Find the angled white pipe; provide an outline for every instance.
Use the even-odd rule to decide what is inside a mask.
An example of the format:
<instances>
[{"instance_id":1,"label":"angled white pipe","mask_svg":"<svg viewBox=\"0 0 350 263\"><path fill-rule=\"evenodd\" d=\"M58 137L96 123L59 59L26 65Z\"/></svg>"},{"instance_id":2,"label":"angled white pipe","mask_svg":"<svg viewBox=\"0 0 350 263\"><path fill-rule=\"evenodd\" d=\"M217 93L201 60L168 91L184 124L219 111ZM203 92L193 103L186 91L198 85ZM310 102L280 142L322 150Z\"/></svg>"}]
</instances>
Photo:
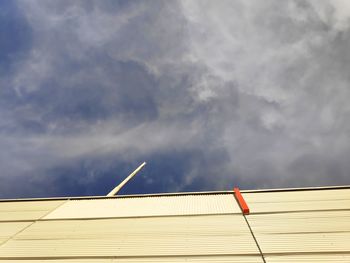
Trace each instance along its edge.
<instances>
[{"instance_id":1,"label":"angled white pipe","mask_svg":"<svg viewBox=\"0 0 350 263\"><path fill-rule=\"evenodd\" d=\"M146 162L144 162L137 168L127 177L117 186L111 191L106 195L109 196L107 197L116 195L126 183L138 173L146 164Z\"/></svg>"}]
</instances>

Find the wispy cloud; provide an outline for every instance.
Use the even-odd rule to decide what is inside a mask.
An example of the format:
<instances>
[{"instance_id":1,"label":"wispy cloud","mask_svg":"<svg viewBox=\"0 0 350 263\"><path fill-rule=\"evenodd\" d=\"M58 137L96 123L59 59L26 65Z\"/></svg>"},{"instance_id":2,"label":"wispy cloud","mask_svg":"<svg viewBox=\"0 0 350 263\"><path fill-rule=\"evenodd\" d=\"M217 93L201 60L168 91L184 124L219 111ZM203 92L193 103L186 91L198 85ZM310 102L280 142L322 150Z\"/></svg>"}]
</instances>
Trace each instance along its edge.
<instances>
[{"instance_id":1,"label":"wispy cloud","mask_svg":"<svg viewBox=\"0 0 350 263\"><path fill-rule=\"evenodd\" d=\"M0 145L3 149L0 153L2 196L19 196L26 187L25 195L76 194L75 187L66 192L62 190L71 182L84 181L80 185L85 189L112 175L115 169L128 169L141 159L153 160L152 174L137 183L138 189L157 191L172 191L228 188L235 184L245 187L278 187L350 183L348 157L350 153L350 142L348 136L350 128L349 83L350 58L347 51L350 41L350 7L347 1L291 1L287 2L272 1L132 1L36 1L16 2L2 18L18 20L17 33L25 32L20 40L28 43L5 50L8 68L0 67L1 102L0 111ZM0 33L15 43L16 37L2 24ZM44 185L50 190L38 192L29 190L38 185ZM84 160L92 164L79 169L67 168L81 165ZM27 181L27 185L15 184L13 178ZM165 174L169 181L155 182ZM85 194L95 194L101 191L95 188ZM57 176L65 170L68 176ZM167 167L160 163L171 163Z\"/></svg>"}]
</instances>

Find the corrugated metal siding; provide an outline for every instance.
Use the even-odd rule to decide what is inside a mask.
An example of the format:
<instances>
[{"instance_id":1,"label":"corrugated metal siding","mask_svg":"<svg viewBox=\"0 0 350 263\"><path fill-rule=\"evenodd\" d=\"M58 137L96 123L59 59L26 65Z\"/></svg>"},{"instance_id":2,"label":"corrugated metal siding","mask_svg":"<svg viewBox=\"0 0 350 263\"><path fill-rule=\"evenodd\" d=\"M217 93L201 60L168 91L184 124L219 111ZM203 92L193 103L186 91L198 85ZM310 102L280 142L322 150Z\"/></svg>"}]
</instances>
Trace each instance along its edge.
<instances>
[{"instance_id":1,"label":"corrugated metal siding","mask_svg":"<svg viewBox=\"0 0 350 263\"><path fill-rule=\"evenodd\" d=\"M47 221L38 221L17 236L0 247L0 257L45 257L118 256L171 256L210 255L259 255L259 252L242 215L214 215L212 216L187 216L179 217L111 219L89 220Z\"/></svg>"},{"instance_id":2,"label":"corrugated metal siding","mask_svg":"<svg viewBox=\"0 0 350 263\"><path fill-rule=\"evenodd\" d=\"M62 201L35 201L13 202L0 202L0 221L5 221L26 220L34 220L38 219L57 207L61 204L65 202L64 200Z\"/></svg>"},{"instance_id":3,"label":"corrugated metal siding","mask_svg":"<svg viewBox=\"0 0 350 263\"><path fill-rule=\"evenodd\" d=\"M154 262L171 263L199 262L206 263L263 263L261 257L255 256L207 256L203 257L159 257L141 258L107 259L74 259L40 260L11 260L10 263L32 263L36 262L43 263L102 263L108 262L119 263L150 263ZM0 263L9 262L8 260L0 260Z\"/></svg>"},{"instance_id":4,"label":"corrugated metal siding","mask_svg":"<svg viewBox=\"0 0 350 263\"><path fill-rule=\"evenodd\" d=\"M271 214L259 214L246 216L261 249L264 254L273 253L300 253L331 252L350 252L350 211L331 211L318 212L302 212Z\"/></svg>"},{"instance_id":5,"label":"corrugated metal siding","mask_svg":"<svg viewBox=\"0 0 350 263\"><path fill-rule=\"evenodd\" d=\"M174 196L142 197L89 200L79 200L69 201L45 217L45 219L60 219L83 218L97 218L120 217L160 216L179 215L221 214L234 213L242 213L236 202L233 194L217 194L213 195L196 195Z\"/></svg>"},{"instance_id":6,"label":"corrugated metal siding","mask_svg":"<svg viewBox=\"0 0 350 263\"><path fill-rule=\"evenodd\" d=\"M267 262L312 262L320 262L320 258L327 258L331 260L323 262L333 262L331 257L324 255L319 255L319 253L350 253L350 189L338 189L336 190L319 190L263 193L246 193L244 196L252 212L247 218L253 232L263 253L267 258ZM270 255L272 254L280 254L290 253L295 255L280 257ZM316 254L307 256L297 256L298 253ZM338 259L343 261L342 257L334 256L334 260Z\"/></svg>"},{"instance_id":7,"label":"corrugated metal siding","mask_svg":"<svg viewBox=\"0 0 350 263\"><path fill-rule=\"evenodd\" d=\"M242 256L219 256L221 257L213 256L209 256L204 257L185 257L171 258L167 257L163 258L144 258L134 259L136 258L130 259L120 259L112 262L129 263L133 262L138 263L142 263L163 262L193 262L214 263L216 262L221 263L261 263L263 262L261 258L262 257Z\"/></svg>"},{"instance_id":8,"label":"corrugated metal siding","mask_svg":"<svg viewBox=\"0 0 350 263\"><path fill-rule=\"evenodd\" d=\"M1 260L0 258L0 263L107 263L116 262L118 261L111 259L108 258L104 259L66 259L42 260L34 259L36 260L25 260L27 259L21 260L12 260L5 259L7 260Z\"/></svg>"},{"instance_id":9,"label":"corrugated metal siding","mask_svg":"<svg viewBox=\"0 0 350 263\"><path fill-rule=\"evenodd\" d=\"M35 217L37 221L29 226L33 222L17 223L0 222L0 262L37 262L56 263L67 262L71 263L110 262L211 262L243 262L250 263L263 261L242 214L232 194L194 194L192 195L140 197L90 200L68 201L52 212L52 206L45 209L39 203L62 202L66 201L0 202L0 211L11 220L27 220ZM247 193L243 194L252 212L247 218L267 262L291 263L296 262L350 262L350 189L323 190ZM37 219L51 211L47 217L48 221ZM27 260L8 261L10 258L23 259ZM65 218L74 220L61 220Z\"/></svg>"},{"instance_id":10,"label":"corrugated metal siding","mask_svg":"<svg viewBox=\"0 0 350 263\"><path fill-rule=\"evenodd\" d=\"M188 262L215 263L261 263L263 262L261 257L259 256L219 256L221 257L213 256L207 256L203 257L189 257L167 258L155 258L133 259L120 259L113 262L128 263L133 263L131 262L140 263L147 263L156 262L171 263L175 262L182 263Z\"/></svg>"},{"instance_id":11,"label":"corrugated metal siding","mask_svg":"<svg viewBox=\"0 0 350 263\"><path fill-rule=\"evenodd\" d=\"M1 223L0 224L0 244L4 242L8 239L13 236L20 231L32 223L33 222L3 222Z\"/></svg>"},{"instance_id":12,"label":"corrugated metal siding","mask_svg":"<svg viewBox=\"0 0 350 263\"><path fill-rule=\"evenodd\" d=\"M345 263L349 263L350 261L350 254L314 254L310 255L295 255L273 256L269 256L265 257L266 262L269 263L297 263L295 262L302 263L314 263L325 262L329 263L332 262Z\"/></svg>"},{"instance_id":13,"label":"corrugated metal siding","mask_svg":"<svg viewBox=\"0 0 350 263\"><path fill-rule=\"evenodd\" d=\"M243 193L243 196L249 207L251 213L264 213L277 212L300 211L327 210L350 209L350 189L337 189L335 190L320 190L281 192Z\"/></svg>"},{"instance_id":14,"label":"corrugated metal siding","mask_svg":"<svg viewBox=\"0 0 350 263\"><path fill-rule=\"evenodd\" d=\"M309 233L350 232L350 211L315 211L313 212L280 213L274 214L267 214L249 215L248 220L254 233L265 234L278 234L301 233Z\"/></svg>"},{"instance_id":15,"label":"corrugated metal siding","mask_svg":"<svg viewBox=\"0 0 350 263\"><path fill-rule=\"evenodd\" d=\"M305 234L299 233L297 234L290 234L268 235L256 235L260 247L264 253L303 253L338 252L346 252L350 253L350 233L311 233Z\"/></svg>"}]
</instances>

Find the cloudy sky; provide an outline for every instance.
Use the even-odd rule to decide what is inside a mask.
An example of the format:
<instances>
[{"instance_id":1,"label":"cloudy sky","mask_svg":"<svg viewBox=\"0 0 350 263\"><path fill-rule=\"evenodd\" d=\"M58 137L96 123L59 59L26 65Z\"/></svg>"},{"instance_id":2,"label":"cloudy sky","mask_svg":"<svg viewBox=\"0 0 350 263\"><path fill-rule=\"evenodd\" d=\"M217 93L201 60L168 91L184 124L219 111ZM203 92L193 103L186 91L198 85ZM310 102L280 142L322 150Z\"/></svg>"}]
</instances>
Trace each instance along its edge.
<instances>
[{"instance_id":1,"label":"cloudy sky","mask_svg":"<svg viewBox=\"0 0 350 263\"><path fill-rule=\"evenodd\" d=\"M14 1L0 0L0 198L93 195L104 195L143 161L149 162L144 170L123 190L122 194L185 191L228 190L237 185L244 189L333 185L350 184L350 0L317 1L240 0L214 1L126 1L106 0L60 1L42 0Z\"/></svg>"}]
</instances>

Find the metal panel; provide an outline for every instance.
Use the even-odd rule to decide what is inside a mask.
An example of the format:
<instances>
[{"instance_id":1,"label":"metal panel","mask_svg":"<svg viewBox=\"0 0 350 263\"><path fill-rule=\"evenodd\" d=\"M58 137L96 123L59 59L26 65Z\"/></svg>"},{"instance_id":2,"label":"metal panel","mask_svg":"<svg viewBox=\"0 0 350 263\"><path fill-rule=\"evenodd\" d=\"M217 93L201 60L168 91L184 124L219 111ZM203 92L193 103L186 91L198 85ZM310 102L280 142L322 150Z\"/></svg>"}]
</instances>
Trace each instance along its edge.
<instances>
[{"instance_id":1,"label":"metal panel","mask_svg":"<svg viewBox=\"0 0 350 263\"><path fill-rule=\"evenodd\" d=\"M311 263L328 262L349 263L350 261L350 254L313 254L311 255L295 255L273 256L269 256L265 257L266 262L269 263L297 263L295 262L302 263Z\"/></svg>"},{"instance_id":2,"label":"metal panel","mask_svg":"<svg viewBox=\"0 0 350 263\"><path fill-rule=\"evenodd\" d=\"M345 252L350 253L350 233L324 233L312 233L304 234L300 233L294 234L261 235L256 235L259 245L263 253L303 253L338 252Z\"/></svg>"},{"instance_id":3,"label":"metal panel","mask_svg":"<svg viewBox=\"0 0 350 263\"><path fill-rule=\"evenodd\" d=\"M234 198L233 194L217 194L209 195L196 195L174 196L141 197L127 198L106 199L90 200L77 200L69 201L45 217L45 219L60 219L83 218L98 218L121 217L161 216L178 215L215 214L242 213Z\"/></svg>"},{"instance_id":4,"label":"metal panel","mask_svg":"<svg viewBox=\"0 0 350 263\"><path fill-rule=\"evenodd\" d=\"M105 263L118 262L110 258L106 258L104 259L59 259L45 260L47 259L39 260L38 259L32 260L28 259L16 260L10 259L12 260L5 259L7 260L1 260L0 258L0 263Z\"/></svg>"},{"instance_id":5,"label":"metal panel","mask_svg":"<svg viewBox=\"0 0 350 263\"><path fill-rule=\"evenodd\" d=\"M38 219L57 207L67 201L30 201L0 202L0 221L5 221L26 220L34 220Z\"/></svg>"},{"instance_id":6,"label":"metal panel","mask_svg":"<svg viewBox=\"0 0 350 263\"><path fill-rule=\"evenodd\" d=\"M290 253L345 252L350 253L350 211L315 211L313 212L302 212L271 214L259 214L247 216L248 221L261 249L264 254L273 253Z\"/></svg>"},{"instance_id":7,"label":"metal panel","mask_svg":"<svg viewBox=\"0 0 350 263\"><path fill-rule=\"evenodd\" d=\"M107 219L93 220L39 221L28 228L0 247L0 257L77 257L102 256L106 257L117 256L121 257L138 256L180 256L203 255L260 255L244 219L241 215L213 215L207 216L156 217L141 218Z\"/></svg>"},{"instance_id":8,"label":"metal panel","mask_svg":"<svg viewBox=\"0 0 350 263\"><path fill-rule=\"evenodd\" d=\"M257 256L202 256L200 257L159 257L137 258L109 259L108 258L104 259L66 259L44 260L11 260L10 263L35 263L39 262L44 263L104 263L110 262L117 263L151 263L155 262L170 263L183 263L187 262L206 263L263 263L261 257ZM10 262L7 260L0 260L0 263Z\"/></svg>"},{"instance_id":9,"label":"metal panel","mask_svg":"<svg viewBox=\"0 0 350 263\"><path fill-rule=\"evenodd\" d=\"M312 212L281 213L271 214L260 214L250 215L247 217L250 225L254 233L265 234L278 234L301 233L315 233L346 232L350 232L350 211L314 211Z\"/></svg>"},{"instance_id":10,"label":"metal panel","mask_svg":"<svg viewBox=\"0 0 350 263\"><path fill-rule=\"evenodd\" d=\"M141 258L135 259L137 258L129 259L120 259L113 262L124 263L150 263L154 262L171 263L178 263L193 262L200 263L198 262L205 263L263 263L262 257L258 256L207 256L203 256L201 257L175 257L171 258L165 257L153 258L155 257L149 258Z\"/></svg>"},{"instance_id":11,"label":"metal panel","mask_svg":"<svg viewBox=\"0 0 350 263\"><path fill-rule=\"evenodd\" d=\"M350 209L350 189L337 189L333 190L318 190L282 192L272 192L250 193L244 193L243 195L250 209L250 213L284 212L293 211L327 210Z\"/></svg>"},{"instance_id":12,"label":"metal panel","mask_svg":"<svg viewBox=\"0 0 350 263\"><path fill-rule=\"evenodd\" d=\"M33 222L3 222L1 223L0 224L0 244L4 242L17 233L32 223Z\"/></svg>"}]
</instances>

